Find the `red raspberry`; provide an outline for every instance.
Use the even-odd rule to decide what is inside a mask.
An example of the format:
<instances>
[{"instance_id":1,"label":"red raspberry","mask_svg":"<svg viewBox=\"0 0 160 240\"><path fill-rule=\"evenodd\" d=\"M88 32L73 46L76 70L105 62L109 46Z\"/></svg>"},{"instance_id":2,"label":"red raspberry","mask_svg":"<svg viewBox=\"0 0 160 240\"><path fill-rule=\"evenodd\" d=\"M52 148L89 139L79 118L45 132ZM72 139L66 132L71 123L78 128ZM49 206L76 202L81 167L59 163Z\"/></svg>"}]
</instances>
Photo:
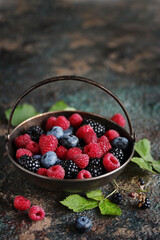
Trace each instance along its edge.
<instances>
[{"instance_id":1,"label":"red raspberry","mask_svg":"<svg viewBox=\"0 0 160 240\"><path fill-rule=\"evenodd\" d=\"M23 155L27 155L32 157L33 156L32 152L26 149L22 148L21 148L17 150L16 153L16 158L18 159Z\"/></svg>"},{"instance_id":2,"label":"red raspberry","mask_svg":"<svg viewBox=\"0 0 160 240\"><path fill-rule=\"evenodd\" d=\"M98 144L103 152L103 155L107 153L112 147L110 143L108 142L109 143L99 142Z\"/></svg>"},{"instance_id":3,"label":"red raspberry","mask_svg":"<svg viewBox=\"0 0 160 240\"><path fill-rule=\"evenodd\" d=\"M72 116L68 119L73 127L78 128L81 124L83 120L83 119L79 114L75 113L76 114L70 115Z\"/></svg>"},{"instance_id":4,"label":"red raspberry","mask_svg":"<svg viewBox=\"0 0 160 240\"><path fill-rule=\"evenodd\" d=\"M100 137L97 141L99 143L100 142L109 143L109 139L104 135Z\"/></svg>"},{"instance_id":5,"label":"red raspberry","mask_svg":"<svg viewBox=\"0 0 160 240\"><path fill-rule=\"evenodd\" d=\"M80 148L76 147L72 148L71 148L67 151L66 158L68 160L73 160L77 155L82 153L82 150Z\"/></svg>"},{"instance_id":6,"label":"red raspberry","mask_svg":"<svg viewBox=\"0 0 160 240\"><path fill-rule=\"evenodd\" d=\"M73 160L80 169L82 169L88 166L89 162L89 156L86 154L79 154L73 159L75 160Z\"/></svg>"},{"instance_id":7,"label":"red raspberry","mask_svg":"<svg viewBox=\"0 0 160 240\"><path fill-rule=\"evenodd\" d=\"M47 171L47 176L52 178L63 179L65 175L65 171L62 166L58 165L57 165L50 167Z\"/></svg>"},{"instance_id":8,"label":"red raspberry","mask_svg":"<svg viewBox=\"0 0 160 240\"><path fill-rule=\"evenodd\" d=\"M115 137L116 138L120 136L118 132L114 130L110 129L112 130L107 131L105 134L105 136L110 140L108 141L112 141Z\"/></svg>"},{"instance_id":9,"label":"red raspberry","mask_svg":"<svg viewBox=\"0 0 160 240\"><path fill-rule=\"evenodd\" d=\"M37 174L44 176L47 176L47 169L45 168L39 168L37 172Z\"/></svg>"},{"instance_id":10,"label":"red raspberry","mask_svg":"<svg viewBox=\"0 0 160 240\"><path fill-rule=\"evenodd\" d=\"M31 140L31 139L30 135L26 134L22 135L21 135L17 137L16 137L14 141L17 148L25 148L27 143Z\"/></svg>"},{"instance_id":11,"label":"red raspberry","mask_svg":"<svg viewBox=\"0 0 160 240\"><path fill-rule=\"evenodd\" d=\"M61 145L57 147L56 152L58 158L62 160L65 160L66 158L67 150L68 149Z\"/></svg>"},{"instance_id":12,"label":"red raspberry","mask_svg":"<svg viewBox=\"0 0 160 240\"><path fill-rule=\"evenodd\" d=\"M39 142L39 146L42 154L43 156L46 152L51 151L55 151L57 147L58 143L58 141L56 137L52 135L48 135L48 136L43 135L42 137L41 135Z\"/></svg>"},{"instance_id":13,"label":"red raspberry","mask_svg":"<svg viewBox=\"0 0 160 240\"><path fill-rule=\"evenodd\" d=\"M97 137L95 133L96 132L88 132L84 134L84 142L87 144L94 143L92 142L97 142Z\"/></svg>"},{"instance_id":14,"label":"red raspberry","mask_svg":"<svg viewBox=\"0 0 160 240\"><path fill-rule=\"evenodd\" d=\"M120 167L120 163L116 157L111 153L107 153L103 158L103 165L107 172L113 171L114 170Z\"/></svg>"},{"instance_id":15,"label":"red raspberry","mask_svg":"<svg viewBox=\"0 0 160 240\"><path fill-rule=\"evenodd\" d=\"M101 148L98 143L91 143L87 145L84 147L84 153L86 154L91 158L101 158L103 155L103 150L102 152Z\"/></svg>"},{"instance_id":16,"label":"red raspberry","mask_svg":"<svg viewBox=\"0 0 160 240\"><path fill-rule=\"evenodd\" d=\"M92 177L90 172L86 170L82 170L78 173L77 178L78 179L82 179L91 178Z\"/></svg>"},{"instance_id":17,"label":"red raspberry","mask_svg":"<svg viewBox=\"0 0 160 240\"><path fill-rule=\"evenodd\" d=\"M124 127L126 123L125 119L122 114L118 113L117 113L111 117L111 120L115 122L121 126Z\"/></svg>"},{"instance_id":18,"label":"red raspberry","mask_svg":"<svg viewBox=\"0 0 160 240\"><path fill-rule=\"evenodd\" d=\"M45 212L43 208L39 206L35 205L33 205L29 210L28 214L30 219L35 221L42 220L45 216Z\"/></svg>"},{"instance_id":19,"label":"red raspberry","mask_svg":"<svg viewBox=\"0 0 160 240\"><path fill-rule=\"evenodd\" d=\"M70 123L64 116L60 116L56 119L55 124L55 126L59 126L64 130L68 129L70 125Z\"/></svg>"},{"instance_id":20,"label":"red raspberry","mask_svg":"<svg viewBox=\"0 0 160 240\"><path fill-rule=\"evenodd\" d=\"M34 155L38 154L40 151L38 143L35 142L31 140L27 143L26 148L26 149L30 150Z\"/></svg>"},{"instance_id":21,"label":"red raspberry","mask_svg":"<svg viewBox=\"0 0 160 240\"><path fill-rule=\"evenodd\" d=\"M76 132L76 136L79 138L83 138L85 134L85 133L90 132L94 132L93 128L89 125L83 125L83 126L79 128Z\"/></svg>"},{"instance_id":22,"label":"red raspberry","mask_svg":"<svg viewBox=\"0 0 160 240\"><path fill-rule=\"evenodd\" d=\"M14 207L19 210L24 211L28 209L29 208L30 208L31 203L29 202L31 201L22 196L17 196L14 200Z\"/></svg>"},{"instance_id":23,"label":"red raspberry","mask_svg":"<svg viewBox=\"0 0 160 240\"><path fill-rule=\"evenodd\" d=\"M57 117L53 117L53 116L49 118L48 119L46 123L46 131L50 130L51 128L55 126L56 118Z\"/></svg>"}]
</instances>

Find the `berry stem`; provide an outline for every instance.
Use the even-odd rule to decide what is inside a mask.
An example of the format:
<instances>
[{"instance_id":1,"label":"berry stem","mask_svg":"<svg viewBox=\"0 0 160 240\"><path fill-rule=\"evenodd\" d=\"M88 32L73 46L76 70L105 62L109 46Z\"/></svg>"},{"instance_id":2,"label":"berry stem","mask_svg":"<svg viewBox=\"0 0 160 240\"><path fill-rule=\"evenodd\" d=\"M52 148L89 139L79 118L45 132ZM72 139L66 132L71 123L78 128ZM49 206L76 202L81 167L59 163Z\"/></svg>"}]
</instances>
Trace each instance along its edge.
<instances>
[{"instance_id":1,"label":"berry stem","mask_svg":"<svg viewBox=\"0 0 160 240\"><path fill-rule=\"evenodd\" d=\"M116 187L117 191L119 190L117 189L125 190L123 191L129 192L130 192L130 191L126 189L121 187L117 184L116 180L113 179L113 181Z\"/></svg>"},{"instance_id":2,"label":"berry stem","mask_svg":"<svg viewBox=\"0 0 160 240\"><path fill-rule=\"evenodd\" d=\"M110 194L105 197L105 199L109 198L110 196L114 194L117 190L117 187L115 190L110 193Z\"/></svg>"}]
</instances>

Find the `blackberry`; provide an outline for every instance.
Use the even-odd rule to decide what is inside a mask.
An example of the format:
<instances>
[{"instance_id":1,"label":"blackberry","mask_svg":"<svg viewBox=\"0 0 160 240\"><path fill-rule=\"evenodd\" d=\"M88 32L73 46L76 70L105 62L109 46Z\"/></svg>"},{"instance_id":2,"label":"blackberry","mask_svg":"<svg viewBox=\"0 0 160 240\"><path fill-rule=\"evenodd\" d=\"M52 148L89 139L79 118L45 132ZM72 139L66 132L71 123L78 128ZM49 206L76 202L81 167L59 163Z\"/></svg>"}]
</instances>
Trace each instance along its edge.
<instances>
[{"instance_id":1,"label":"blackberry","mask_svg":"<svg viewBox=\"0 0 160 240\"><path fill-rule=\"evenodd\" d=\"M113 202L117 204L121 204L121 203L123 199L122 195L119 193L114 193L111 198Z\"/></svg>"},{"instance_id":2,"label":"blackberry","mask_svg":"<svg viewBox=\"0 0 160 240\"><path fill-rule=\"evenodd\" d=\"M140 179L139 177L138 182L140 185L144 185L145 183L143 179L141 177Z\"/></svg>"},{"instance_id":3,"label":"blackberry","mask_svg":"<svg viewBox=\"0 0 160 240\"><path fill-rule=\"evenodd\" d=\"M39 141L39 137L43 134L43 131L41 127L39 126L32 126L32 128L31 126L27 132L27 134L31 136L32 141L38 142Z\"/></svg>"},{"instance_id":4,"label":"blackberry","mask_svg":"<svg viewBox=\"0 0 160 240\"><path fill-rule=\"evenodd\" d=\"M40 167L40 162L39 160L34 158L27 155L23 155L18 159L18 163L23 167L30 171L35 172L37 172Z\"/></svg>"},{"instance_id":5,"label":"blackberry","mask_svg":"<svg viewBox=\"0 0 160 240\"><path fill-rule=\"evenodd\" d=\"M109 152L113 154L119 161L121 165L124 163L124 155L123 151L119 148L112 148Z\"/></svg>"},{"instance_id":6,"label":"blackberry","mask_svg":"<svg viewBox=\"0 0 160 240\"><path fill-rule=\"evenodd\" d=\"M105 173L104 168L102 163L102 159L96 158L91 158L89 162L89 164L86 168L86 170L87 170L91 173L92 177L96 177L101 175Z\"/></svg>"},{"instance_id":7,"label":"blackberry","mask_svg":"<svg viewBox=\"0 0 160 240\"><path fill-rule=\"evenodd\" d=\"M99 123L94 120L90 119L84 119L83 121L83 125L89 125L93 128L95 133L96 133L97 137L100 138L103 134L104 136L104 134L106 131L105 126Z\"/></svg>"},{"instance_id":8,"label":"blackberry","mask_svg":"<svg viewBox=\"0 0 160 240\"><path fill-rule=\"evenodd\" d=\"M139 207L142 209L150 208L151 204L150 205L150 200L147 198L145 198L145 202L144 203L140 202L139 203Z\"/></svg>"},{"instance_id":9,"label":"blackberry","mask_svg":"<svg viewBox=\"0 0 160 240\"><path fill-rule=\"evenodd\" d=\"M60 165L64 168L65 172L65 178L67 179L71 179L76 178L79 171L79 169L77 165L71 160L65 160L61 162L57 165Z\"/></svg>"}]
</instances>

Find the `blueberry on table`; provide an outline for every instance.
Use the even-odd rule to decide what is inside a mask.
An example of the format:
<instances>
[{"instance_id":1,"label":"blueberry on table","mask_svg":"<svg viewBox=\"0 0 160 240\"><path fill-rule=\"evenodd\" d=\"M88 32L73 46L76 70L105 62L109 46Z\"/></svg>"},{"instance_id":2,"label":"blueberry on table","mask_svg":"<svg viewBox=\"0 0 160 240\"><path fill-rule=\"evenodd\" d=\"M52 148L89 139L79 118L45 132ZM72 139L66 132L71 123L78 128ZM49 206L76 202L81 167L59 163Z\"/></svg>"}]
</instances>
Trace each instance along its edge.
<instances>
[{"instance_id":1,"label":"blueberry on table","mask_svg":"<svg viewBox=\"0 0 160 240\"><path fill-rule=\"evenodd\" d=\"M88 217L84 216L77 218L76 223L76 228L80 233L84 233L89 231L90 230L92 226L92 222Z\"/></svg>"},{"instance_id":2,"label":"blueberry on table","mask_svg":"<svg viewBox=\"0 0 160 240\"><path fill-rule=\"evenodd\" d=\"M68 136L64 136L60 141L61 145L67 148L71 148L76 147L79 141L79 140L75 135L72 135Z\"/></svg>"},{"instance_id":3,"label":"blueberry on table","mask_svg":"<svg viewBox=\"0 0 160 240\"><path fill-rule=\"evenodd\" d=\"M124 150L124 151L128 149L129 143L128 139L124 137L117 137L116 139L115 137L111 143L112 147L120 148L120 149Z\"/></svg>"},{"instance_id":4,"label":"blueberry on table","mask_svg":"<svg viewBox=\"0 0 160 240\"><path fill-rule=\"evenodd\" d=\"M42 167L47 168L47 169L56 164L57 160L57 156L55 152L51 151L48 151L48 152L44 154L41 158L41 162L40 160Z\"/></svg>"},{"instance_id":5,"label":"blueberry on table","mask_svg":"<svg viewBox=\"0 0 160 240\"><path fill-rule=\"evenodd\" d=\"M50 130L48 131L46 135L52 135L56 137L57 139L61 139L63 137L64 133L63 129L61 127L57 126L54 127Z\"/></svg>"}]
</instances>

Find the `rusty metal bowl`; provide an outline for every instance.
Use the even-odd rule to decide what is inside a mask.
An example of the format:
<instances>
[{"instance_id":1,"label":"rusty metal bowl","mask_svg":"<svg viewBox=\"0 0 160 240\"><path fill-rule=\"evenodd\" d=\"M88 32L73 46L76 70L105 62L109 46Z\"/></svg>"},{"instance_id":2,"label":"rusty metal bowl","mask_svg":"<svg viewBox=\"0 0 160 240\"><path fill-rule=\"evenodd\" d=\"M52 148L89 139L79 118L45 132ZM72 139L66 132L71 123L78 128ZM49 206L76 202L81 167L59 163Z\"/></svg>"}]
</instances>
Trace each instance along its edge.
<instances>
[{"instance_id":1,"label":"rusty metal bowl","mask_svg":"<svg viewBox=\"0 0 160 240\"><path fill-rule=\"evenodd\" d=\"M55 77L41 81L36 84L32 86L21 95L17 100L12 110L9 121L8 126L8 131L6 135L6 148L8 156L11 161L17 170L32 183L48 190L53 191L79 192L84 192L95 189L104 185L116 178L122 172L129 162L133 155L134 151L135 135L133 134L131 122L127 112L125 108L119 99L110 91L101 85L89 79L81 77L73 76L58 76L60 77ZM18 164L15 158L15 149L14 140L18 135L23 134L30 126L38 125L43 127L47 119L51 116L58 116L63 115L68 118L74 113L79 113L83 117L87 118L91 118L105 125L107 129L114 129L118 131L122 137L126 137L129 141L129 148L127 152L127 159L124 164L117 169L111 172L102 175L97 177L85 179L56 179L43 176L37 174L29 171ZM129 132L111 120L99 115L91 113L79 111L65 111L49 112L37 115L25 121L20 124L10 133L11 123L14 112L17 106L22 99L30 92L38 87L51 82L64 81L71 80L84 82L95 86L103 90L117 101L124 113L128 122L129 128Z\"/></svg>"}]
</instances>

